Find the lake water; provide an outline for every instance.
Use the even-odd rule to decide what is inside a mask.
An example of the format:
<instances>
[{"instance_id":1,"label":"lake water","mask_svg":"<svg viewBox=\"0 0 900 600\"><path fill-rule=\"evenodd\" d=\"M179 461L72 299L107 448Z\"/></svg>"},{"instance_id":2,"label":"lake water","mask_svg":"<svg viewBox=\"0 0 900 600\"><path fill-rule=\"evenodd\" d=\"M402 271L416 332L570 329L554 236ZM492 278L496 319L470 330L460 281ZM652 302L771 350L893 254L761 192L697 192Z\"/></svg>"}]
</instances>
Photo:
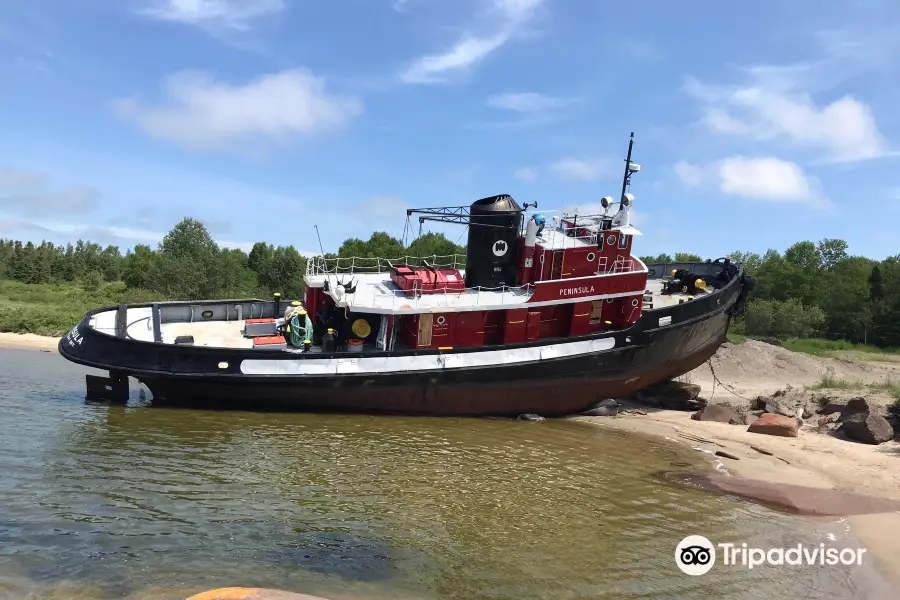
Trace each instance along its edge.
<instances>
[{"instance_id":1,"label":"lake water","mask_svg":"<svg viewBox=\"0 0 900 600\"><path fill-rule=\"evenodd\" d=\"M142 406L114 407L84 402L84 369L45 352L0 349L0 598L173 599L220 585L272 587L348 600L666 599L875 598L872 575L841 566L742 569L717 566L706 576L690 577L678 571L673 557L677 543L688 534L769 548L826 542L828 534L847 535L840 522L800 520L755 505L660 481L658 471L702 469L700 457L658 441L629 436L570 421L529 422L493 419L440 419L178 410Z\"/></svg>"}]
</instances>

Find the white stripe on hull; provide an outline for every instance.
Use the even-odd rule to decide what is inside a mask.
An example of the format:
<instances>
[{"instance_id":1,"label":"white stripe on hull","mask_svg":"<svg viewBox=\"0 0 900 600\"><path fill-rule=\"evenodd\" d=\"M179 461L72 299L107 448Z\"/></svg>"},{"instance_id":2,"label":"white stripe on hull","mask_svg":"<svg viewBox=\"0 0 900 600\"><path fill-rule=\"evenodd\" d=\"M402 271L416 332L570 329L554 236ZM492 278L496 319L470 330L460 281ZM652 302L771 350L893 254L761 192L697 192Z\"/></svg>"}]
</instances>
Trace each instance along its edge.
<instances>
[{"instance_id":1,"label":"white stripe on hull","mask_svg":"<svg viewBox=\"0 0 900 600\"><path fill-rule=\"evenodd\" d=\"M613 337L532 347L497 350L481 350L473 352L401 357L379 356L354 358L312 359L244 359L241 364L241 373L248 375L319 375L385 373L400 373L413 371L461 369L528 362L591 354L612 349L616 345Z\"/></svg>"}]
</instances>

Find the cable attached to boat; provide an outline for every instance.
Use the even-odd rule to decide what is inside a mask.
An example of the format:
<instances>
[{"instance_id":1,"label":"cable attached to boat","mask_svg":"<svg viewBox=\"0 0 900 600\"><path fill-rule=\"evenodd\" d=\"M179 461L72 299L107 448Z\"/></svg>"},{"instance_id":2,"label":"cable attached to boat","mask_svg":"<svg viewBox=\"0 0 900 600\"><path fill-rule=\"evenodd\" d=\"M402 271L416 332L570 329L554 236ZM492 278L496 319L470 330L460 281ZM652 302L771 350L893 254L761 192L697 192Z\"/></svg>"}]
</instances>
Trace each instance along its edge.
<instances>
[{"instance_id":1,"label":"cable attached to boat","mask_svg":"<svg viewBox=\"0 0 900 600\"><path fill-rule=\"evenodd\" d=\"M710 358L706 361L712 373L714 383L713 390L710 396L711 401L715 391L715 386L717 383L723 387L727 391L737 397L747 401L752 402L752 399L743 396L739 394L727 385L722 382L717 376L715 372Z\"/></svg>"}]
</instances>

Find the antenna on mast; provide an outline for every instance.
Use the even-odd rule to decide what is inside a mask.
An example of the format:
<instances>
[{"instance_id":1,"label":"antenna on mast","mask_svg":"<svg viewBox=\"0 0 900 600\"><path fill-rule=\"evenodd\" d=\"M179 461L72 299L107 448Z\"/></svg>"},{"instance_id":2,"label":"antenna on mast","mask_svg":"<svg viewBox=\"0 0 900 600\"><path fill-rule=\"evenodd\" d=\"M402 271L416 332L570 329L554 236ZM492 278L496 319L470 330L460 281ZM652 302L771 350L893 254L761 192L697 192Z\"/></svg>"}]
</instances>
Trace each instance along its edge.
<instances>
[{"instance_id":1,"label":"antenna on mast","mask_svg":"<svg viewBox=\"0 0 900 600\"><path fill-rule=\"evenodd\" d=\"M318 240L322 254L323 258L324 257L326 253L325 252L322 244L317 225L313 225L316 231Z\"/></svg>"},{"instance_id":2,"label":"antenna on mast","mask_svg":"<svg viewBox=\"0 0 900 600\"><path fill-rule=\"evenodd\" d=\"M620 200L624 199L627 190L631 179L632 174L640 170L640 165L631 162L632 151L634 140L634 132L631 132L628 147L627 156L625 160L626 164Z\"/></svg>"}]
</instances>

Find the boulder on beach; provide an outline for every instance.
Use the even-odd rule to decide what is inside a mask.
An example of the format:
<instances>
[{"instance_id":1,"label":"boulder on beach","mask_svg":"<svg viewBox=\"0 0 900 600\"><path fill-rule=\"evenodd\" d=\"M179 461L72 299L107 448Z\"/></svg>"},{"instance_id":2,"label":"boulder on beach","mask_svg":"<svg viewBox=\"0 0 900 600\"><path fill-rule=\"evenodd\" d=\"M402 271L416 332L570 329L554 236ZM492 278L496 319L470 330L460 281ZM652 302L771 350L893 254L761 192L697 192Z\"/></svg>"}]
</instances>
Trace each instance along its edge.
<instances>
[{"instance_id":1,"label":"boulder on beach","mask_svg":"<svg viewBox=\"0 0 900 600\"><path fill-rule=\"evenodd\" d=\"M878 414L878 406L863 397L855 397L848 400L846 404L841 411L841 420L846 421L850 416L858 414Z\"/></svg>"},{"instance_id":2,"label":"boulder on beach","mask_svg":"<svg viewBox=\"0 0 900 600\"><path fill-rule=\"evenodd\" d=\"M883 417L874 413L855 412L842 419L842 430L848 439L867 444L880 444L892 440L894 436L894 430L890 423Z\"/></svg>"},{"instance_id":3,"label":"boulder on beach","mask_svg":"<svg viewBox=\"0 0 900 600\"><path fill-rule=\"evenodd\" d=\"M652 385L638 391L630 399L649 406L666 409L695 411L706 405L707 401L699 397L701 390L700 385L672 380L667 380Z\"/></svg>"},{"instance_id":4,"label":"boulder on beach","mask_svg":"<svg viewBox=\"0 0 900 600\"><path fill-rule=\"evenodd\" d=\"M620 404L614 399L605 399L597 403L591 408L581 413L584 416L616 416L620 408Z\"/></svg>"},{"instance_id":5,"label":"boulder on beach","mask_svg":"<svg viewBox=\"0 0 900 600\"><path fill-rule=\"evenodd\" d=\"M744 424L744 419L735 409L730 406L724 405L708 405L691 415L691 419L701 421L709 421L732 424Z\"/></svg>"},{"instance_id":6,"label":"boulder on beach","mask_svg":"<svg viewBox=\"0 0 900 600\"><path fill-rule=\"evenodd\" d=\"M257 588L228 587L210 590L191 596L186 600L329 600L325 598L273 589Z\"/></svg>"},{"instance_id":7,"label":"boulder on beach","mask_svg":"<svg viewBox=\"0 0 900 600\"><path fill-rule=\"evenodd\" d=\"M764 413L749 426L747 431L750 432L785 437L797 437L799 434L799 422L794 418L772 413Z\"/></svg>"}]
</instances>

